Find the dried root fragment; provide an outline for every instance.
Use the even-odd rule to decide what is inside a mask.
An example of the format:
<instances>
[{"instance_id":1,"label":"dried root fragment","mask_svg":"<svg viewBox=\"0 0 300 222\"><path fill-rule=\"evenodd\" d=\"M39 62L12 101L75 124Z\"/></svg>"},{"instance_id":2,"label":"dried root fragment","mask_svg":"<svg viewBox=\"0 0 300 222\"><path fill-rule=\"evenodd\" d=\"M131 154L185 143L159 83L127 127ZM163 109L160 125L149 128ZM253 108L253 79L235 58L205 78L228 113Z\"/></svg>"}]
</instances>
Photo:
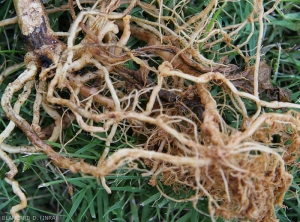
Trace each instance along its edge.
<instances>
[{"instance_id":1,"label":"dried root fragment","mask_svg":"<svg viewBox=\"0 0 300 222\"><path fill-rule=\"evenodd\" d=\"M18 173L17 168L13 162L13 161L1 148L0 151L0 158L7 164L10 169L10 171L6 173L5 181L11 185L13 189L13 192L20 198L21 202L21 203L14 206L10 209L10 212L13 218L14 218L14 222L16 222L20 221L20 216L17 212L27 207L27 199L25 195L20 188L20 187L17 181L16 181L12 178Z\"/></svg>"},{"instance_id":2,"label":"dried root fragment","mask_svg":"<svg viewBox=\"0 0 300 222\"><path fill-rule=\"evenodd\" d=\"M284 193L291 183L292 178L285 168L286 164L293 165L299 153L299 134L300 128L299 113L289 112L282 114L261 112L262 107L277 108L300 108L298 104L275 101L271 102L263 101L258 94L268 89L260 87L262 64L258 50L255 66L242 72L240 77L251 83L243 92L236 88L243 88L245 80L236 80L234 73L237 69L236 65L210 61L198 52L199 47L208 48L222 41L229 46L248 62L241 49L246 43L234 47L230 41L247 23L260 22L260 36L263 32L262 23L264 14L261 3L255 1L253 11L245 22L220 29L214 26L207 34L209 20L217 10L218 1L212 0L202 12L185 20L175 10L171 10L160 1L158 5L171 12L172 16L163 16L155 4L149 4L133 0L122 13L119 8L122 1L98 1L91 3L87 9L76 0L80 13L71 10L73 22L65 42L59 41L49 25L48 19L42 4L37 0L14 1L19 18L19 25L25 38L28 52L25 57L26 70L15 80L7 86L1 99L1 104L6 116L11 122L1 136L0 156L10 168L6 181L12 185L15 193L20 197L22 203L11 210L13 216L18 222L18 211L26 207L26 199L13 177L18 172L12 161L4 152L44 152L57 167L98 177L107 192L111 192L105 181L105 176L127 164L132 164L136 160L142 161L149 169L143 176L151 176L150 184L157 187L157 180L161 180L163 184L173 186L175 190L183 187L193 191L192 195L181 201L191 201L195 203L205 195L209 201L209 209L213 220L216 215L229 219L263 221L276 220L274 205L282 205ZM44 140L57 141L62 131L75 120L81 131L105 141L105 149L96 166L85 163L84 160L74 160L54 151ZM235 106L237 114L243 117L240 129L234 129L226 124L219 109L217 101L210 93L213 84L219 84ZM117 150L109 155L110 148L119 129L125 138L129 129L136 138L144 138L143 142ZM15 126L21 129L34 147L11 147L3 142L8 137ZM25 120L19 110L35 84L37 90L33 107L33 120ZM128 15L137 4L153 19L147 20ZM256 114L249 118L243 98L253 101L258 107ZM126 46L131 36L146 43L146 45L132 50ZM42 109L54 123L43 128L41 123L40 113ZM280 134L281 138L280 144L275 149L271 137L276 134ZM23 90L15 104L11 104L14 96L19 90ZM130 70L127 65L128 60L136 65L137 70ZM184 2L175 6L183 13ZM105 138L99 136L99 132L107 134ZM170 29L169 24L174 25L175 29ZM290 145L285 145L286 140L290 141ZM64 91L68 96L61 96Z\"/></svg>"}]
</instances>

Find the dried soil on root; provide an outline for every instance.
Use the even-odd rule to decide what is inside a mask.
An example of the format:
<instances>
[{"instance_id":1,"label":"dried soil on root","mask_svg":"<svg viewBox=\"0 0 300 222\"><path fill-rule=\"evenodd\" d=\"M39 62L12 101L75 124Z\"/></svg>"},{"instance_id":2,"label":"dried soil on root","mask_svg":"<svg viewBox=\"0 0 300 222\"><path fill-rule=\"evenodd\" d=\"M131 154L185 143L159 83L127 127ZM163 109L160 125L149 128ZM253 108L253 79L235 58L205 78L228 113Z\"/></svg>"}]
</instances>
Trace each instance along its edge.
<instances>
[{"instance_id":1,"label":"dried soil on root","mask_svg":"<svg viewBox=\"0 0 300 222\"><path fill-rule=\"evenodd\" d=\"M230 43L230 36L244 24L229 29L228 33L214 27L210 33L205 33L207 22L217 10L216 1L211 1L203 12L182 22L174 11L171 18L160 15L159 5L170 11L163 5L131 1L126 10L122 12L118 9L121 3L117 0L100 4L96 3L77 14L72 12L73 20L66 42L58 41L56 35L50 28L47 19L43 20L43 32L38 32L33 28L33 34L27 37L32 40L41 34L50 38L37 50L32 41L25 59L27 69L13 82L8 85L1 100L2 107L7 117L24 132L35 148L27 147L24 151L33 152L34 148L46 154L53 163L59 167L101 178L102 185L110 192L104 178L117 169L136 160L142 160L150 171L143 176L151 176L150 185L157 186L157 179L164 184L179 189L183 187L193 190L193 195L180 201L191 201L195 203L202 197L206 196L209 201L209 209L212 217L221 216L227 219L247 219L257 221L276 221L274 206L282 204L284 194L291 183L293 177L286 171L286 164L293 165L299 152L299 114L291 111L283 114L261 112L261 107L278 108L299 108L298 105L285 102L266 102L259 98L260 41L258 41L256 60L253 72L253 93L239 91L233 82L225 77L237 71L236 65L216 63L206 59L198 52L199 45L215 36L241 53L240 49ZM106 141L106 148L96 166L61 156L43 140L58 141L60 131L75 120L83 131ZM225 122L218 108L218 100L211 96L210 91L214 84L218 84L229 97L237 113L243 117L240 129L234 129ZM129 131L134 137L145 139L133 148L129 143L127 148L118 150L107 157L110 145L116 140L117 130L125 139ZM34 80L37 91L33 108L34 115L30 123L22 118L19 107L28 96L26 92L33 87ZM255 9L262 7L257 1L247 22L261 23L266 13ZM155 22L127 15L138 4ZM12 168L6 181L12 184L16 170L12 161L1 149L1 158ZM252 117L248 116L242 97L257 103L257 112ZM40 115L41 109L56 122L45 129L40 126ZM146 42L146 46L133 49L125 47L130 37ZM23 201L11 213L16 219L18 210L26 207L25 198L21 190L15 191ZM12 102L13 94L21 90L25 91L13 106ZM280 144L273 148L272 136L280 134ZM136 64L136 70L130 70L127 65L128 60ZM4 139L8 137L14 125L0 136ZM100 138L99 133L105 132L107 138ZM79 34L85 37L81 40L76 39ZM68 93L67 97L62 96L61 91ZM170 30L168 22L176 28ZM45 39L38 37L39 44ZM260 23L260 34L264 30ZM19 23L26 22L20 18ZM62 116L62 106L65 112ZM284 145L287 140L290 145Z\"/></svg>"}]
</instances>

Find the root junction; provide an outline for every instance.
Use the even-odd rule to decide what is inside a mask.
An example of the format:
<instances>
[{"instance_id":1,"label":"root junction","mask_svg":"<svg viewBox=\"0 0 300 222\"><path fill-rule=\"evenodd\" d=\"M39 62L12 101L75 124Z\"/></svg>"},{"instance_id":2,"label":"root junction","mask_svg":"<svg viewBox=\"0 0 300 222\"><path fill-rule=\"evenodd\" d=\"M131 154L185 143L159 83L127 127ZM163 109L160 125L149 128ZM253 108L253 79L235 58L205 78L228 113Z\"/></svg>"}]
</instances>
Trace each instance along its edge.
<instances>
[{"instance_id":1,"label":"root junction","mask_svg":"<svg viewBox=\"0 0 300 222\"><path fill-rule=\"evenodd\" d=\"M205 196L209 199L209 208L213 221L216 216L221 216L226 219L247 219L255 221L276 221L274 206L282 205L284 194L291 184L292 178L285 165L294 165L299 152L300 115L291 108L300 108L300 106L286 101L265 101L259 95L264 91L273 88L262 79L264 64L260 52L264 17L275 9L278 0L269 11L263 12L262 1L253 1L253 11L246 20L240 23L221 28L213 20L214 13L222 7L220 1L212 0L206 5L201 13L185 18L184 13L186 1L181 2L169 9L161 0L150 3L138 1L79 1L73 2L80 10L71 10L73 21L66 37L62 38L50 28L46 12L41 2L37 0L16 1L15 7L19 17L19 25L26 41L27 53L24 60L27 69L7 86L1 100L1 106L10 123L0 136L1 140L0 156L10 168L5 180L14 187L14 192L21 198L21 203L10 210L16 222L19 217L18 211L27 206L26 198L14 179L17 169L12 160L6 153L24 152L28 153L41 152L47 155L50 161L60 168L100 178L103 186L110 193L110 189L105 183L105 176L126 165L140 159L149 170L143 176L151 176L150 184L159 188L157 179L166 185L183 186L193 190L193 195L181 201L196 201ZM55 151L45 140L55 142L59 140L60 132L66 129L73 122L77 123L84 132L105 141L106 147L96 166L66 157ZM242 72L234 64L226 64L226 55L216 61L209 60L199 52L199 48L205 51L221 42L225 44L224 48L234 50L249 64L250 60L255 60L254 66ZM259 24L259 40L255 57L250 58L243 54L243 47L247 42L234 46L231 41L244 26ZM220 87L220 94L226 98L235 110L236 122L240 122L235 129L224 118L221 107L225 108L225 104L218 104L217 96L212 96L211 92L214 86ZM4 143L16 126L21 129L30 142L30 146L13 147ZM111 145L118 139L117 132L124 138L128 135L144 140L108 155ZM24 119L20 109L35 86L36 90L32 120ZM42 127L40 114L43 110L55 122L47 127ZM263 108L281 109L286 108L292 109L285 113L264 113ZM256 113L249 114L244 101L251 101L256 107ZM144 17L129 15L137 7L141 8ZM132 39L143 42L143 46L135 47L128 46ZM272 143L272 135L281 135L279 144ZM22 90L16 102L12 102L15 95ZM134 64L134 69L129 68L128 63ZM100 137L104 132L106 137Z\"/></svg>"}]
</instances>

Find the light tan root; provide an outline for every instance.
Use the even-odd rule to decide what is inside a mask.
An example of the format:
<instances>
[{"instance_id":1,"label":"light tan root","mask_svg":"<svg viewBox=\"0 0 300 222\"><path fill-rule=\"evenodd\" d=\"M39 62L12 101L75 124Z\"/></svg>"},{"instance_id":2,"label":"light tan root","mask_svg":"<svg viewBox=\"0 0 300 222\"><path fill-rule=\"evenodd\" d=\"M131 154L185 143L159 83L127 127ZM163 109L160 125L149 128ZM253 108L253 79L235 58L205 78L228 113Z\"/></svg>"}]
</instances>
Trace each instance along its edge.
<instances>
[{"instance_id":1,"label":"light tan root","mask_svg":"<svg viewBox=\"0 0 300 222\"><path fill-rule=\"evenodd\" d=\"M23 152L27 153L42 152L47 155L50 161L58 167L93 176L100 180L107 192L111 192L104 177L125 166L135 168L134 161L141 161L148 170L142 176L151 176L149 183L162 191L158 181L167 186L173 186L175 192L183 188L193 192L190 196L177 201L192 201L194 205L203 197L208 197L211 217L221 216L226 219L262 221L276 221L275 205L282 206L284 195L293 178L286 169L286 165L294 165L299 153L300 113L289 111L282 114L261 112L265 108L284 109L300 108L299 104L278 101L266 102L259 97L260 87L261 56L260 51L264 17L275 10L278 0L269 11L264 13L261 1L254 1L252 12L244 22L221 28L216 24L209 24L214 14L222 5L219 1L211 0L202 12L185 20L177 10L184 14L185 1L179 3L172 8L165 6L162 1L156 1L157 5L136 1L129 1L128 7L121 13L118 9L122 1L69 1L70 6L77 4L81 11L77 14L71 9L71 15L74 20L68 33L64 42L59 41L56 35L51 29L44 10L39 1L35 0L37 12L37 19L28 18L32 23L26 24L20 1L15 1L22 33L29 39L28 52L25 57L26 70L7 86L1 99L1 105L6 116L11 121L0 136L0 156L10 168L5 180L11 185L22 202L11 209L12 216L18 221L18 211L26 207L26 198L13 178L18 170L5 152L14 153ZM228 76L232 77L237 70L237 66L219 61L211 61L199 52L199 47L206 51L221 42L244 58L246 65L252 58L248 58L243 48L252 36L257 22L259 23L259 38L253 76L251 80L253 93L241 91ZM66 142L59 136L74 121L80 126L79 133L83 132L104 141L106 146L98 161L90 165L81 160L76 160L63 156L64 150L57 152L43 140ZM30 142L31 146L11 146L5 143L15 126L21 129ZM21 109L35 84L37 91L32 109L34 114L31 120L22 117ZM231 41L249 22L253 28L246 41L236 47ZM114 142L123 137L126 142L129 134L141 142L133 145L127 142L127 147L119 150L110 150ZM234 128L224 119L223 111L226 107L234 112L238 127ZM136 5L152 18L152 21L128 15ZM143 47L131 49L126 46L131 37L145 43ZM247 113L245 101L256 104L257 109L255 114L251 116ZM49 119L53 120L53 124L42 128L41 109ZM220 95L212 96L211 91L217 84L221 89ZM16 64L1 75L1 81L11 71L20 67ZM274 135L280 135L280 142L275 144L272 139ZM168 10L172 16L163 16L161 9ZM223 97L226 102L218 105L218 97ZM23 90L14 104L14 97L21 90ZM8 20L0 23L0 26L13 22ZM129 69L127 64L134 64L135 69ZM62 92L69 96L61 96ZM63 5L60 10L66 9ZM170 24L176 28L170 28Z\"/></svg>"}]
</instances>

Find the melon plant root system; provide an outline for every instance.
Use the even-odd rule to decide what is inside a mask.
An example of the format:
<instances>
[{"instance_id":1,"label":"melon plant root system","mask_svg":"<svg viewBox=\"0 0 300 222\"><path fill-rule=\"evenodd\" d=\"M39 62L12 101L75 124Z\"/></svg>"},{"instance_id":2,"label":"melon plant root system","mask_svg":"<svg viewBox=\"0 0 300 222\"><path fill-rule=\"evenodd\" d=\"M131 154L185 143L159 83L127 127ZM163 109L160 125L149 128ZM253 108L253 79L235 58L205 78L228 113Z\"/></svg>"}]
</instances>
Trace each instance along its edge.
<instances>
[{"instance_id":1,"label":"melon plant root system","mask_svg":"<svg viewBox=\"0 0 300 222\"><path fill-rule=\"evenodd\" d=\"M268 10L264 10L262 0L254 0L251 13L242 23L219 26L214 16L229 2L210 0L199 14L185 16L187 1L180 1L171 8L159 0L148 3L136 0L69 1L68 6L62 6L59 10L69 10L73 20L68 32L54 32L49 25L48 16L41 1L35 0L13 0L27 53L24 59L26 70L7 86L1 100L1 106L10 122L0 136L0 158L10 167L5 179L22 202L9 211L17 222L20 216L18 212L27 206L27 199L14 177L18 170L10 153L32 153L41 152L47 155L52 164L75 173L93 176L99 180L108 193L112 192L104 180L106 176L125 166L130 169L143 166L148 170L143 175L151 178L149 183L157 187L166 198L157 181L178 189L184 188L194 192L191 196L175 201L191 201L195 206L201 198L207 197L212 220L218 216L228 219L263 221L276 221L275 206L282 206L283 198L292 181L292 176L287 170L287 165L294 165L299 152L300 115L292 109L300 106L289 102L264 100L260 95L270 84L262 80L270 68L263 61L261 53L265 17L274 11L279 1L272 1ZM94 165L62 155L64 151L56 152L46 141L59 142L60 135L70 123L77 123L82 131L105 142L106 147L98 162ZM207 57L209 50L220 44L245 62L246 69L227 62L226 51L223 57L212 60ZM21 129L30 141L30 145L11 146L5 142L16 127ZM22 117L21 107L34 90L35 101L32 105L33 117L29 120ZM138 144L127 143L127 147L110 152L111 144L120 138L128 136L138 138ZM254 34L254 26L259 31L255 56L249 57L243 48ZM223 110L227 103L234 110L237 126L233 128L224 118ZM245 42L235 45L233 40L245 26L250 24L253 28ZM41 112L45 112L54 123L46 127L41 126ZM128 41L134 39L142 43L137 47L128 47ZM256 112L249 114L246 102L256 107ZM16 18L1 22L1 26L17 22ZM132 11L139 9L144 16L136 17ZM280 142L273 143L273 135L280 135ZM10 67L1 74L1 82L9 70L16 67ZM263 111L266 110L290 110L281 113ZM212 97L211 91L217 87L220 92ZM135 69L129 68L129 63L134 64ZM17 100L12 99L18 93Z\"/></svg>"}]
</instances>

